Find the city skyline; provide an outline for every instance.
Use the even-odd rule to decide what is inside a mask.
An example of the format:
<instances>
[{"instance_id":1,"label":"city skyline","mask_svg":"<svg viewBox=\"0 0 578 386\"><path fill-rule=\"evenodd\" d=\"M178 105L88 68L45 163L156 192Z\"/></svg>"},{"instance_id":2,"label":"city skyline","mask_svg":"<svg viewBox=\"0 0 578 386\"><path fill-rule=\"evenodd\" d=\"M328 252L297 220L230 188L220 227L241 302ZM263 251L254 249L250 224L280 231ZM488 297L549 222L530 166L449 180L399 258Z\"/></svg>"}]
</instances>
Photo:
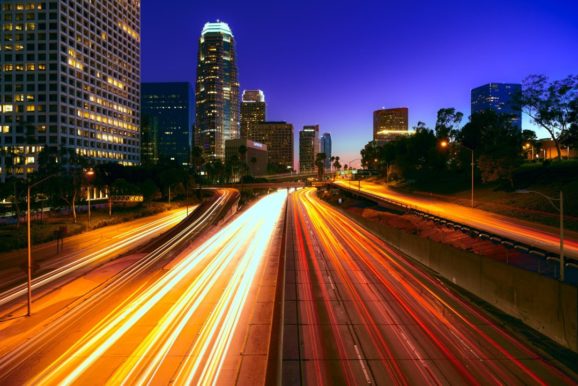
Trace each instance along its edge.
<instances>
[{"instance_id":1,"label":"city skyline","mask_svg":"<svg viewBox=\"0 0 578 386\"><path fill-rule=\"evenodd\" d=\"M569 49L578 37L578 28L572 21L578 6L568 0L554 4L538 0L530 4L520 1L501 2L490 1L480 5L448 1L439 6L394 4L390 6L400 17L385 24L379 20L384 6L374 1L352 8L344 1L305 6L299 3L252 6L230 2L195 4L178 1L179 13L175 14L171 8L154 7L152 2L144 1L142 5L143 17L143 81L193 81L197 33L205 22L220 19L228 23L235 32L240 86L244 89L261 89L267 94L270 104L268 120L287 120L299 128L313 120L333 134L334 153L347 160L359 157L359 151L372 137L372 111L383 107L406 106L411 110L409 127L421 120L433 127L437 110L443 107L454 107L469 117L471 89L492 82L517 83L529 74L543 73L554 79L564 78L574 69L578 54ZM311 31L323 31L319 39L306 39ZM489 31L484 20L491 17L493 21ZM316 27L303 29L299 25L311 25ZM524 116L524 128L529 121Z\"/></svg>"}]
</instances>

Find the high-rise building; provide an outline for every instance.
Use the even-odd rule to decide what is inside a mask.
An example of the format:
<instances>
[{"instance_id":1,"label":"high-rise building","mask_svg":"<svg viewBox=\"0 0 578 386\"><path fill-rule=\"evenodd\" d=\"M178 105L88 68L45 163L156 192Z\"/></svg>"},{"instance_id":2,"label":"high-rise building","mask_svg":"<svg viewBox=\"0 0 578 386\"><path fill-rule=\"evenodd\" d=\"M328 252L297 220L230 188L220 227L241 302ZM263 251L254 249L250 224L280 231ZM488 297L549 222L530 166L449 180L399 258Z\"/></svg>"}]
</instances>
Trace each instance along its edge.
<instances>
[{"instance_id":1,"label":"high-rise building","mask_svg":"<svg viewBox=\"0 0 578 386\"><path fill-rule=\"evenodd\" d=\"M293 170L294 153L293 136L293 125L285 122L263 122L255 124L251 132L250 140L267 145L268 157L268 168L270 172L275 173L287 172Z\"/></svg>"},{"instance_id":2,"label":"high-rise building","mask_svg":"<svg viewBox=\"0 0 578 386\"><path fill-rule=\"evenodd\" d=\"M89 1L57 0L28 1L2 0L0 27L0 65L2 72L0 79L0 121L1 173L2 179L8 174L23 175L37 168L39 151L46 149L58 154L72 151L94 163L116 162L126 165L140 164L140 0L128 0L121 2L114 0Z\"/></svg>"},{"instance_id":3,"label":"high-rise building","mask_svg":"<svg viewBox=\"0 0 578 386\"><path fill-rule=\"evenodd\" d=\"M169 83L142 83L141 113L144 121L146 116L155 117L156 133L146 138L156 142L157 158L175 161L179 164L187 166L190 162L190 150L192 138L193 112L192 92L190 82L173 82ZM145 139L143 130L143 148Z\"/></svg>"},{"instance_id":4,"label":"high-rise building","mask_svg":"<svg viewBox=\"0 0 578 386\"><path fill-rule=\"evenodd\" d=\"M240 132L241 138L249 138L249 133L253 125L257 123L266 121L266 106L264 94L261 90L244 90L242 96L241 109Z\"/></svg>"},{"instance_id":5,"label":"high-rise building","mask_svg":"<svg viewBox=\"0 0 578 386\"><path fill-rule=\"evenodd\" d=\"M302 131L299 132L299 168L300 172L316 170L315 162L317 153L319 153L319 125L310 125L308 126L304 126Z\"/></svg>"},{"instance_id":6,"label":"high-rise building","mask_svg":"<svg viewBox=\"0 0 578 386\"><path fill-rule=\"evenodd\" d=\"M408 134L410 133L408 130L408 108L402 107L404 108L398 108L382 109L374 111L373 116L373 140L378 143L387 142Z\"/></svg>"},{"instance_id":7,"label":"high-rise building","mask_svg":"<svg viewBox=\"0 0 578 386\"><path fill-rule=\"evenodd\" d=\"M331 167L332 145L331 133L325 133L321 136L320 141L320 152L325 153L326 157L324 163L324 168L326 169L330 169Z\"/></svg>"},{"instance_id":8,"label":"high-rise building","mask_svg":"<svg viewBox=\"0 0 578 386\"><path fill-rule=\"evenodd\" d=\"M521 84L509 83L490 83L471 90L471 112L472 114L484 111L493 111L498 114L503 114L509 116L514 127L521 131L522 121L521 110L517 105L516 101L521 93Z\"/></svg>"},{"instance_id":9,"label":"high-rise building","mask_svg":"<svg viewBox=\"0 0 578 386\"><path fill-rule=\"evenodd\" d=\"M239 87L236 62L234 38L230 28L226 23L218 21L214 23L206 23L202 31L199 43L196 85L195 95L196 99L195 146L200 146L208 159L224 159L225 153L225 140L239 138Z\"/></svg>"},{"instance_id":10,"label":"high-rise building","mask_svg":"<svg viewBox=\"0 0 578 386\"><path fill-rule=\"evenodd\" d=\"M155 164L159 161L158 148L158 140L159 136L158 133L159 129L158 120L155 116L143 114L141 117L141 162L144 164Z\"/></svg>"}]
</instances>

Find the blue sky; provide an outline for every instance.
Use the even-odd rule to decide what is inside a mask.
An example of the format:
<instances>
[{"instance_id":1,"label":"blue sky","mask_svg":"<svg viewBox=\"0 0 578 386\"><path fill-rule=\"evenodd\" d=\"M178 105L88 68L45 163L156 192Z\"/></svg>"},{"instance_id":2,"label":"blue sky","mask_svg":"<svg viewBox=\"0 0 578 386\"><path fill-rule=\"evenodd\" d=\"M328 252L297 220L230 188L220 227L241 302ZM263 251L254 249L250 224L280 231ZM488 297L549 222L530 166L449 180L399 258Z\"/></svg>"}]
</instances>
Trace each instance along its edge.
<instances>
[{"instance_id":1,"label":"blue sky","mask_svg":"<svg viewBox=\"0 0 578 386\"><path fill-rule=\"evenodd\" d=\"M320 124L322 132L329 131L333 136L334 153L346 161L359 157L359 151L372 137L372 111L382 107L409 107L411 127L421 120L433 127L438 108L454 107L469 116L470 89L489 82L521 82L527 74L542 73L556 79L578 72L578 1L519 1L513 0L455 1L298 1L164 1L142 0L142 81L194 81L198 38L205 22L219 19L229 24L235 36L241 89L261 88L266 94L269 120L284 120L294 124L296 134L305 124ZM523 128L532 128L526 119Z\"/></svg>"}]
</instances>

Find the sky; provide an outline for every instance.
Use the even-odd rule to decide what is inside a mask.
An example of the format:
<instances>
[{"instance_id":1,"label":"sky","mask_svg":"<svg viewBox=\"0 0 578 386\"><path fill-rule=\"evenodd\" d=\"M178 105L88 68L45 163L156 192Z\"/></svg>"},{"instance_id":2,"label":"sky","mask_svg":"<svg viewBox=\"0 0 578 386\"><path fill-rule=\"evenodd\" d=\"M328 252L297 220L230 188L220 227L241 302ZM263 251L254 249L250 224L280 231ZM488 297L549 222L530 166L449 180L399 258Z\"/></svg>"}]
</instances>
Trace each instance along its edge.
<instances>
[{"instance_id":1,"label":"sky","mask_svg":"<svg viewBox=\"0 0 578 386\"><path fill-rule=\"evenodd\" d=\"M229 24L235 37L241 89L261 89L265 92L268 120L291 122L295 130L295 148L298 149L298 132L304 125L319 124L321 132L330 132L333 140L333 155L340 155L342 165L360 157L359 151L372 139L372 112L378 108L409 107L410 128L422 120L430 127L434 127L437 110L453 106L468 117L470 113L470 89L491 82L521 82L528 74L544 74L556 80L578 72L578 0L399 0L395 1L293 0L244 1L232 0L142 0L142 82L189 81L194 84L199 37L204 23L218 19ZM536 129L528 119L524 119L523 128ZM547 133L538 131L539 137L545 137Z\"/></svg>"}]
</instances>

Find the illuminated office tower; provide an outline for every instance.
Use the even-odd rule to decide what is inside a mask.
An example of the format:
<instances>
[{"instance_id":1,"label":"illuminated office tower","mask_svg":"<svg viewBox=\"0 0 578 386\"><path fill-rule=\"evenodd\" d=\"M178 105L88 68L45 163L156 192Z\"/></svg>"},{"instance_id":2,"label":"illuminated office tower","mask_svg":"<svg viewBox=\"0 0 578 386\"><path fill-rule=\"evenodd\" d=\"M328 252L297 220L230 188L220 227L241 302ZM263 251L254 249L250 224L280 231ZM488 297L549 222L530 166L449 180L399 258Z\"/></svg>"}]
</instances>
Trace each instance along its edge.
<instances>
[{"instance_id":1,"label":"illuminated office tower","mask_svg":"<svg viewBox=\"0 0 578 386\"><path fill-rule=\"evenodd\" d=\"M208 160L220 159L224 161L225 153L225 140L240 138L239 127L239 84L237 78L234 38L230 29L226 23L218 21L214 23L206 23L202 31L199 41L196 87L195 91L196 101L195 146L200 146Z\"/></svg>"},{"instance_id":2,"label":"illuminated office tower","mask_svg":"<svg viewBox=\"0 0 578 386\"><path fill-rule=\"evenodd\" d=\"M142 136L143 158L147 158L148 162L160 160L173 161L180 165L188 165L190 161L190 152L192 136L193 116L193 107L191 87L190 82L169 82L167 83L143 83L141 103L142 121L148 123L148 127L142 124L143 129ZM150 156L151 150L156 148L157 152L156 158Z\"/></svg>"},{"instance_id":3,"label":"illuminated office tower","mask_svg":"<svg viewBox=\"0 0 578 386\"><path fill-rule=\"evenodd\" d=\"M95 1L53 0L24 1L20 0L2 0L0 27L0 97L0 175L3 179L8 175L22 176L37 169L39 152L45 149L58 158L65 153L74 152L88 159L92 164L115 162L126 165L140 164L140 2L135 0L105 0Z\"/></svg>"},{"instance_id":4,"label":"illuminated office tower","mask_svg":"<svg viewBox=\"0 0 578 386\"><path fill-rule=\"evenodd\" d=\"M251 127L257 123L266 121L266 106L264 94L261 90L244 90L243 92L241 106L241 111L240 132L241 138L249 138Z\"/></svg>"},{"instance_id":5,"label":"illuminated office tower","mask_svg":"<svg viewBox=\"0 0 578 386\"><path fill-rule=\"evenodd\" d=\"M325 133L321 136L320 141L320 148L319 152L324 153L325 153L326 157L325 161L324 162L324 168L328 170L331 168L332 145L331 133Z\"/></svg>"},{"instance_id":6,"label":"illuminated office tower","mask_svg":"<svg viewBox=\"0 0 578 386\"><path fill-rule=\"evenodd\" d=\"M521 131L522 121L521 110L517 105L516 101L521 93L521 84L509 83L490 83L471 90L471 113L473 114L485 111L492 111L498 114L507 115L510 119L513 127Z\"/></svg>"},{"instance_id":7,"label":"illuminated office tower","mask_svg":"<svg viewBox=\"0 0 578 386\"><path fill-rule=\"evenodd\" d=\"M278 173L291 172L293 168L294 159L293 124L281 121L279 122L262 122L257 124L252 128L251 133L250 140L267 145L268 154L268 169L270 173Z\"/></svg>"},{"instance_id":8,"label":"illuminated office tower","mask_svg":"<svg viewBox=\"0 0 578 386\"><path fill-rule=\"evenodd\" d=\"M373 139L378 143L388 142L412 133L408 131L408 108L403 108L398 108L382 109L374 111L373 116Z\"/></svg>"},{"instance_id":9,"label":"illuminated office tower","mask_svg":"<svg viewBox=\"0 0 578 386\"><path fill-rule=\"evenodd\" d=\"M316 169L315 162L317 153L319 153L319 125L311 125L307 126L304 126L303 130L299 132L299 168L300 172L312 171Z\"/></svg>"}]
</instances>

